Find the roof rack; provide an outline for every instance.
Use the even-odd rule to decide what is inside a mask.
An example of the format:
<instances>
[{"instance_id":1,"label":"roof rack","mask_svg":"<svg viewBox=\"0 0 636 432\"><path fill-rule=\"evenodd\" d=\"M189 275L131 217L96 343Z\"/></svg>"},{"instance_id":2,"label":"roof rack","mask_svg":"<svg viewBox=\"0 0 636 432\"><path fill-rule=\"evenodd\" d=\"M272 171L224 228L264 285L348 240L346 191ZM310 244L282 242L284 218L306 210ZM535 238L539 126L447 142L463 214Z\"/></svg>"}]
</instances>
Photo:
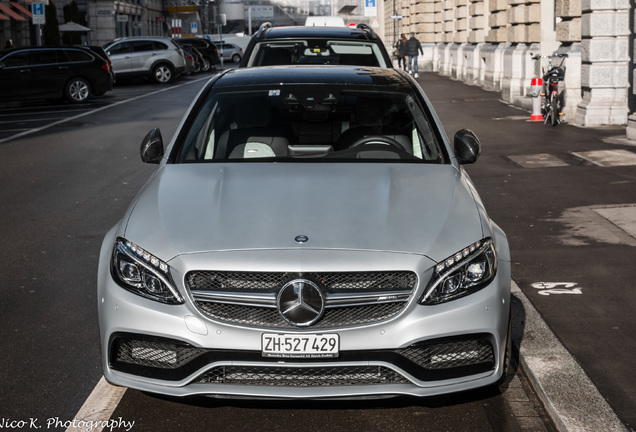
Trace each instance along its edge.
<instances>
[{"instance_id":1,"label":"roof rack","mask_svg":"<svg viewBox=\"0 0 636 432\"><path fill-rule=\"evenodd\" d=\"M258 37L259 37L267 30L273 27L271 23L269 22L264 22L259 28L255 35L253 36Z\"/></svg>"},{"instance_id":2,"label":"roof rack","mask_svg":"<svg viewBox=\"0 0 636 432\"><path fill-rule=\"evenodd\" d=\"M370 33L370 35L375 36L375 32L373 30L368 24L364 23L359 23L356 27L356 28L366 32Z\"/></svg>"}]
</instances>

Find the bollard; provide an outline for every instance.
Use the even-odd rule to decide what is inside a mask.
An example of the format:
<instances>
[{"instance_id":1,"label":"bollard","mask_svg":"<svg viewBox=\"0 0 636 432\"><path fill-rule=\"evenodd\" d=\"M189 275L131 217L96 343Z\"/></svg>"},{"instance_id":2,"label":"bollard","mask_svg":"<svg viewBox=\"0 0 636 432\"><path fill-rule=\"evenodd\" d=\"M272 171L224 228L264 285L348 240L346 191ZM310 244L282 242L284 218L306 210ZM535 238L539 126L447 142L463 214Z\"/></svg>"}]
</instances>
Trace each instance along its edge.
<instances>
[{"instance_id":1,"label":"bollard","mask_svg":"<svg viewBox=\"0 0 636 432\"><path fill-rule=\"evenodd\" d=\"M531 121L543 121L544 119L541 108L541 99L543 88L543 78L532 78L531 83L531 88L530 95L533 97Z\"/></svg>"}]
</instances>

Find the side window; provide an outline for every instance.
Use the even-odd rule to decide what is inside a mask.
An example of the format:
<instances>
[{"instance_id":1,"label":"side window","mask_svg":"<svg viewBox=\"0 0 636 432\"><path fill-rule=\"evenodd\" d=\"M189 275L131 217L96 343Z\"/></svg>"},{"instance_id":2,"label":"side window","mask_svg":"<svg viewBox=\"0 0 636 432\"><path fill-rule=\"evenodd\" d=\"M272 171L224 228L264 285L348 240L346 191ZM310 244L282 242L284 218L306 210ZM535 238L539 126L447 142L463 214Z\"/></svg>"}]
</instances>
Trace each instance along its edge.
<instances>
[{"instance_id":1,"label":"side window","mask_svg":"<svg viewBox=\"0 0 636 432\"><path fill-rule=\"evenodd\" d=\"M123 54L131 52L132 50L130 43L126 42L121 42L121 43L114 45L108 50L110 54L110 55Z\"/></svg>"},{"instance_id":2,"label":"side window","mask_svg":"<svg viewBox=\"0 0 636 432\"><path fill-rule=\"evenodd\" d=\"M164 44L160 42L154 41L153 41L152 44L152 50L166 50L169 48Z\"/></svg>"},{"instance_id":3,"label":"side window","mask_svg":"<svg viewBox=\"0 0 636 432\"><path fill-rule=\"evenodd\" d=\"M3 58L1 62L3 63L5 67L21 67L29 65L29 55L28 51L18 51L20 52L15 52Z\"/></svg>"},{"instance_id":4,"label":"side window","mask_svg":"<svg viewBox=\"0 0 636 432\"><path fill-rule=\"evenodd\" d=\"M141 40L143 41L136 41L132 42L133 50L135 53L140 52L152 51L156 49L153 41L145 41Z\"/></svg>"},{"instance_id":5,"label":"side window","mask_svg":"<svg viewBox=\"0 0 636 432\"><path fill-rule=\"evenodd\" d=\"M93 59L88 53L78 50L72 49L74 50L64 50L60 52L65 55L60 59L64 58L70 62L89 62Z\"/></svg>"},{"instance_id":6,"label":"side window","mask_svg":"<svg viewBox=\"0 0 636 432\"><path fill-rule=\"evenodd\" d=\"M57 50L51 49L45 50L35 50L31 51L31 55L30 64L33 65L45 65L54 64L58 62L57 55Z\"/></svg>"}]
</instances>

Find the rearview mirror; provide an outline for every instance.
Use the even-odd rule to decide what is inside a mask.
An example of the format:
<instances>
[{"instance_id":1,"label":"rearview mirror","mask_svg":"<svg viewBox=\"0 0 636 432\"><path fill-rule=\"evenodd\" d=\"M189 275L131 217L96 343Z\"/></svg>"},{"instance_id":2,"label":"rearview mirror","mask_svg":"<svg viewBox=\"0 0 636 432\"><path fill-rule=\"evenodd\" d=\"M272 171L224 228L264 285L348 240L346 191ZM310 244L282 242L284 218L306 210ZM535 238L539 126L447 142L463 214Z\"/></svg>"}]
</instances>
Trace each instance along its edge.
<instances>
[{"instance_id":1,"label":"rearview mirror","mask_svg":"<svg viewBox=\"0 0 636 432\"><path fill-rule=\"evenodd\" d=\"M460 164L471 164L476 162L480 154L481 148L480 142L476 135L470 130L466 129L462 129L455 134L454 141L454 148L457 159Z\"/></svg>"},{"instance_id":2,"label":"rearview mirror","mask_svg":"<svg viewBox=\"0 0 636 432\"><path fill-rule=\"evenodd\" d=\"M141 158L144 163L149 163L158 164L161 160L164 154L164 148L162 136L159 128L154 128L145 136L141 144L140 150Z\"/></svg>"}]
</instances>

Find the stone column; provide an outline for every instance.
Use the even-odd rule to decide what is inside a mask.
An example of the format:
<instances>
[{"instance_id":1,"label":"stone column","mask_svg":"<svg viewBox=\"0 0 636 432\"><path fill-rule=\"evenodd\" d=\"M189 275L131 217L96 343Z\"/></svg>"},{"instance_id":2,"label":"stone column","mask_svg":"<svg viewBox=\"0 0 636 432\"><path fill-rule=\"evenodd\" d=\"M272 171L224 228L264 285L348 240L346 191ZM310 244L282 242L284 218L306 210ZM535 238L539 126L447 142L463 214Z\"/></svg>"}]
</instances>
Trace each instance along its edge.
<instances>
[{"instance_id":1,"label":"stone column","mask_svg":"<svg viewBox=\"0 0 636 432\"><path fill-rule=\"evenodd\" d=\"M582 101L578 104L576 112L576 123L586 126L613 125L623 125L627 123L627 97L629 85L628 75L630 63L628 49L630 0L582 0L581 39L581 73Z\"/></svg>"}]
</instances>

